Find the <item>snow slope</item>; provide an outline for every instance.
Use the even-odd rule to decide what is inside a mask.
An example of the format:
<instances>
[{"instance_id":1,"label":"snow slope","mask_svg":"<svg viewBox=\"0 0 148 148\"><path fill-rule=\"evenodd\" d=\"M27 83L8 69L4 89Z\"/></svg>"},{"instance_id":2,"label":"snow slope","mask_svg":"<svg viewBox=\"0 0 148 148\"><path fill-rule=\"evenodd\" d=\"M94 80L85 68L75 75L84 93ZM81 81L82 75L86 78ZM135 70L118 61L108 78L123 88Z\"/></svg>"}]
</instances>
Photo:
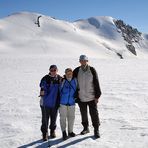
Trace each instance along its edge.
<instances>
[{"instance_id":1,"label":"snow slope","mask_svg":"<svg viewBox=\"0 0 148 148\"><path fill-rule=\"evenodd\" d=\"M119 58L117 53L121 54L125 58L129 58L136 57L125 47L125 42L121 34L117 30L116 25L115 25L112 17L103 16L101 17L95 17L89 18L85 20L80 20L72 23L60 20L57 20L53 18L39 14L26 12L22 12L20 13L16 13L9 16L5 18L0 20L0 53L3 54L35 54L41 54L45 55L47 54L52 56L54 55L59 56L63 55L69 57L74 55L78 56L81 52L82 53L88 54L93 57L104 58ZM147 35L143 35L143 39L140 43L136 43L136 48L137 54L139 58L147 57L148 47L148 42ZM36 24L38 16L43 16L39 19L41 28Z\"/></svg>"},{"instance_id":2,"label":"snow slope","mask_svg":"<svg viewBox=\"0 0 148 148\"><path fill-rule=\"evenodd\" d=\"M90 121L90 127L91 133L84 136L79 136L69 139L64 142L61 139L61 132L59 122L59 116L57 122L57 138L50 141L53 148L54 147L59 147L63 148L67 147L80 148L86 147L87 148L95 147L104 148L147 148L148 144L148 110L147 112L148 104L148 78L147 74L148 68L147 60L131 59L133 60L101 60L94 58L90 58L90 64L96 67L98 72L102 91L102 95L98 104L101 122L100 132L101 134L101 138L96 140L93 139L93 129ZM0 67L1 71L0 76L0 88L1 92L0 97L0 148L33 147L37 147L41 148L47 146L47 143L41 143L41 133L40 131L41 117L38 94L39 94L39 81L48 71L49 65L54 63L58 65L60 74L63 75L64 69L67 67L75 67L79 65L77 58L53 58L46 56L23 56L17 57L5 55L0 56ZM78 135L82 129L80 113L77 104L76 107L76 116L74 130Z\"/></svg>"},{"instance_id":3,"label":"snow slope","mask_svg":"<svg viewBox=\"0 0 148 148\"><path fill-rule=\"evenodd\" d=\"M94 140L93 135L93 129L90 121L90 127L91 133L84 136L78 136L67 140L63 142L61 139L61 132L59 124L59 116L57 122L57 138L50 141L53 148L54 147L59 147L63 148L68 147L80 148L84 147L89 148L93 147L106 148L147 148L148 144L148 110L148 78L147 74L148 68L147 52L148 42L148 34L142 34L143 40L139 43L135 45L137 53L137 58L125 48L125 44L121 35L117 30L111 17L93 17L86 20L79 20L72 23L54 19L43 15L40 19L41 27L39 27L35 24L37 17L41 14L22 12L24 13L17 13L0 20L0 93L0 148L33 147L43 148L47 146L47 143L42 143L41 138L40 126L41 122L41 114L39 104L39 84L40 80L48 71L50 64L58 64L59 72L63 76L65 68L70 67L74 68L79 65L78 58L80 54L87 54L90 60L90 64L95 67L98 72L102 91L102 95L98 104L101 122L100 133L102 134L100 139ZM77 104L76 106L76 116L74 130L77 134L82 130L80 113ZM120 60L116 53L116 52L121 53L125 59L124 60Z\"/></svg>"}]
</instances>

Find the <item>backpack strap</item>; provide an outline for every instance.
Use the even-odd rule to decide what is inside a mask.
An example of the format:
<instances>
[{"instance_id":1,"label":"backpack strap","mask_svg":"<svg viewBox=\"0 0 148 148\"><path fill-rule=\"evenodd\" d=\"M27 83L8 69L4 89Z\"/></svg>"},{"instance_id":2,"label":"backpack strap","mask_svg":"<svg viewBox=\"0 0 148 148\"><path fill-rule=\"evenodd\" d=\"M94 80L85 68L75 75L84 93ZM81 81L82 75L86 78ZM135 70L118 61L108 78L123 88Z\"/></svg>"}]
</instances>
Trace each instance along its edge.
<instances>
[{"instance_id":1,"label":"backpack strap","mask_svg":"<svg viewBox=\"0 0 148 148\"><path fill-rule=\"evenodd\" d=\"M74 89L74 88L68 80L65 81L68 81L69 84L74 91L76 91L76 89ZM77 82L76 78L73 79L75 82L77 88Z\"/></svg>"}]
</instances>

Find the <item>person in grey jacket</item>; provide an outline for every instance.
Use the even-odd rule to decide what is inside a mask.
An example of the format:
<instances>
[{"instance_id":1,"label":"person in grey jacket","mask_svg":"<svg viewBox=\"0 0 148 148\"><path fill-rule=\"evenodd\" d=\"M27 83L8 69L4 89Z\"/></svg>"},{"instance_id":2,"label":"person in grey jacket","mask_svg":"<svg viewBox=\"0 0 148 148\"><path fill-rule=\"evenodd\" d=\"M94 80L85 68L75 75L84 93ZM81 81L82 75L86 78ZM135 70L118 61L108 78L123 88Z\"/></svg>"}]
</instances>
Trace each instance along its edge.
<instances>
[{"instance_id":1,"label":"person in grey jacket","mask_svg":"<svg viewBox=\"0 0 148 148\"><path fill-rule=\"evenodd\" d=\"M98 75L95 69L95 68L92 67L88 65L88 57L85 55L81 55L79 59L81 66L77 67L73 72L73 76L77 78L79 87L78 97L77 101L80 109L82 119L83 131L80 133L83 135L89 133L89 129L88 127L89 125L87 112L87 106L89 107L89 111L94 129L94 135L96 138L100 138L99 128L100 124L99 115L98 111L97 106L98 101L101 95L101 91L98 78Z\"/></svg>"}]
</instances>

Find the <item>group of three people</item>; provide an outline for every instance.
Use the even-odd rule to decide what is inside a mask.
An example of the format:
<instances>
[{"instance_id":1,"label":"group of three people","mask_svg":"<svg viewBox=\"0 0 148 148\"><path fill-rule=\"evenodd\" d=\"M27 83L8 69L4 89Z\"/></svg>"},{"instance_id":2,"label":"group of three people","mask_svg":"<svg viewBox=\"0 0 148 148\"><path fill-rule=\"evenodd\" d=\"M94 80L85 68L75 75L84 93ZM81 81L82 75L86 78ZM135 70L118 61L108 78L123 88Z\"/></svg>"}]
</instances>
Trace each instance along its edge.
<instances>
[{"instance_id":1,"label":"group of three people","mask_svg":"<svg viewBox=\"0 0 148 148\"><path fill-rule=\"evenodd\" d=\"M94 129L94 135L96 138L100 138L99 129L100 124L99 115L98 111L97 106L98 101L101 95L100 85L99 84L98 75L95 69L89 65L88 64L88 57L85 55L81 55L79 59L81 66L77 67L74 71L70 68L65 69L65 74L63 78L59 75L56 73L58 73L58 69L56 65L51 65L49 69L49 74L48 74L41 79L40 85L41 91L40 89L40 94L41 98L40 103L42 114L42 120L41 131L43 136L43 140L46 141L48 138L48 133L49 117L50 119L50 135L51 139L56 137L55 131L56 127L56 122L58 111L59 108L60 118L60 124L62 132L63 138L63 140L65 140L69 137L73 137L76 135L73 131L74 122L75 116L75 103L77 102L80 109L81 116L83 128L82 132L80 134L84 135L85 134L89 133L88 110L87 108L89 107L89 111ZM68 121L68 133L67 135L66 128L66 124Z\"/></svg>"}]
</instances>

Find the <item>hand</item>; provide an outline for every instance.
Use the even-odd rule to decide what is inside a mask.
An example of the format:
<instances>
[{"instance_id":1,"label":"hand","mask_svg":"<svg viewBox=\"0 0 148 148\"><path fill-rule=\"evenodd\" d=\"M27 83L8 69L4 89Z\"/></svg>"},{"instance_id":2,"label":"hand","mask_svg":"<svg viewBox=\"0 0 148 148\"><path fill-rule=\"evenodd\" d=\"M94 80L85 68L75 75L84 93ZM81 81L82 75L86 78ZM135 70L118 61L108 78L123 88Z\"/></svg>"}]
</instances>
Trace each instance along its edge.
<instances>
[{"instance_id":1,"label":"hand","mask_svg":"<svg viewBox=\"0 0 148 148\"><path fill-rule=\"evenodd\" d=\"M42 91L44 90L40 91L40 96L44 96L44 91Z\"/></svg>"},{"instance_id":2,"label":"hand","mask_svg":"<svg viewBox=\"0 0 148 148\"><path fill-rule=\"evenodd\" d=\"M95 102L96 104L100 101L99 100L98 98L95 98Z\"/></svg>"},{"instance_id":3,"label":"hand","mask_svg":"<svg viewBox=\"0 0 148 148\"><path fill-rule=\"evenodd\" d=\"M79 97L78 99L77 97L75 100L75 103L79 103L80 101Z\"/></svg>"}]
</instances>

